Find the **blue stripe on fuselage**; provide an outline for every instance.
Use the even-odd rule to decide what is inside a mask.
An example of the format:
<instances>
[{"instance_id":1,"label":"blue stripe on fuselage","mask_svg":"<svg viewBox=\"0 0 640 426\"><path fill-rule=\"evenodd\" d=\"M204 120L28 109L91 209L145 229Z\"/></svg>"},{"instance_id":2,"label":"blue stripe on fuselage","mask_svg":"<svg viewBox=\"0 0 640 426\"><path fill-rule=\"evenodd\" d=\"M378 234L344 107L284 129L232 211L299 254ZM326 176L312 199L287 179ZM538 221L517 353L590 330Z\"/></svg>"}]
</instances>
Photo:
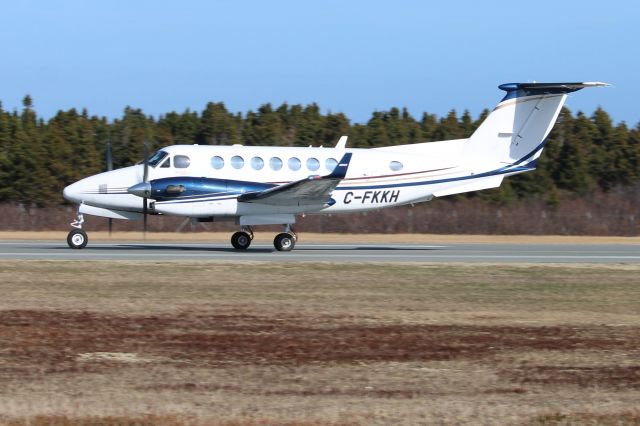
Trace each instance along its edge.
<instances>
[{"instance_id":1,"label":"blue stripe on fuselage","mask_svg":"<svg viewBox=\"0 0 640 426\"><path fill-rule=\"evenodd\" d=\"M511 166L506 166L502 168L488 172L452 178L434 180L430 181L423 181L404 183L360 186L352 186L336 187L335 190L344 191L366 189L376 189L395 188L417 186L423 186L443 183L468 180L494 176L516 172L522 172L534 170L536 168L524 166L519 166L508 168Z\"/></svg>"}]
</instances>

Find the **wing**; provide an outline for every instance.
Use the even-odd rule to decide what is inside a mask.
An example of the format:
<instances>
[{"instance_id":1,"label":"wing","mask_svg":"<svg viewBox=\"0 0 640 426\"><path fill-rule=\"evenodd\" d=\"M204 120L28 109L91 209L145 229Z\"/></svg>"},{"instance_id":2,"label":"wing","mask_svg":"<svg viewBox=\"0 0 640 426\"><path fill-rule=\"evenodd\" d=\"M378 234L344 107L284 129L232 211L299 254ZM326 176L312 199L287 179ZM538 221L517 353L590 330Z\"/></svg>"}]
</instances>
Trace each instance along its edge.
<instances>
[{"instance_id":1,"label":"wing","mask_svg":"<svg viewBox=\"0 0 640 426\"><path fill-rule=\"evenodd\" d=\"M351 153L346 153L331 174L323 176L310 176L307 178L264 190L260 192L252 192L243 194L238 197L238 202L259 203L273 205L318 205L331 204L331 200L330 196L332 192L339 183L345 177L352 155Z\"/></svg>"}]
</instances>

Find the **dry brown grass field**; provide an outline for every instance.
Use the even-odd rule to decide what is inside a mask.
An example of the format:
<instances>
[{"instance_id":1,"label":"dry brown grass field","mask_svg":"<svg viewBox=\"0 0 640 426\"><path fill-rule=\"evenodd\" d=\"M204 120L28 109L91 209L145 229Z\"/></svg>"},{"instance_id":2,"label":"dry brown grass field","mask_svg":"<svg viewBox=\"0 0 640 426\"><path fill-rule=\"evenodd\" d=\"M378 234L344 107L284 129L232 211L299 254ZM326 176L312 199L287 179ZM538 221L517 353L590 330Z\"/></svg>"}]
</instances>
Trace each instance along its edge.
<instances>
[{"instance_id":1,"label":"dry brown grass field","mask_svg":"<svg viewBox=\"0 0 640 426\"><path fill-rule=\"evenodd\" d=\"M172 262L93 262L1 261L0 266L0 423L14 426L141 425L197 425L251 426L266 425L511 424L536 425L600 424L611 425L640 424L640 266L628 265L445 265L387 264Z\"/></svg>"}]
</instances>

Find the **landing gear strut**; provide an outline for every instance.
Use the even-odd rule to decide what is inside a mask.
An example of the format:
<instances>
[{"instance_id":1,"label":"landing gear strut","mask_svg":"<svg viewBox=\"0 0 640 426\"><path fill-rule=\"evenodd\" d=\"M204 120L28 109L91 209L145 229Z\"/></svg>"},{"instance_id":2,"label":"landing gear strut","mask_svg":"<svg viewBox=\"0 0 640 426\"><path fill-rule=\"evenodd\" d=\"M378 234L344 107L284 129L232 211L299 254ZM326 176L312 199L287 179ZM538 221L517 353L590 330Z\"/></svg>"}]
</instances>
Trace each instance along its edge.
<instances>
[{"instance_id":1,"label":"landing gear strut","mask_svg":"<svg viewBox=\"0 0 640 426\"><path fill-rule=\"evenodd\" d=\"M88 241L88 237L86 233L82 230L82 226L84 222L83 214L78 213L76 219L70 224L74 229L70 231L67 237L67 242L70 248L75 249L82 249L87 245Z\"/></svg>"},{"instance_id":2,"label":"landing gear strut","mask_svg":"<svg viewBox=\"0 0 640 426\"><path fill-rule=\"evenodd\" d=\"M233 234L231 238L231 243L234 248L238 250L246 250L250 245L253 238L253 229L249 226L243 226L240 231Z\"/></svg>"}]
</instances>

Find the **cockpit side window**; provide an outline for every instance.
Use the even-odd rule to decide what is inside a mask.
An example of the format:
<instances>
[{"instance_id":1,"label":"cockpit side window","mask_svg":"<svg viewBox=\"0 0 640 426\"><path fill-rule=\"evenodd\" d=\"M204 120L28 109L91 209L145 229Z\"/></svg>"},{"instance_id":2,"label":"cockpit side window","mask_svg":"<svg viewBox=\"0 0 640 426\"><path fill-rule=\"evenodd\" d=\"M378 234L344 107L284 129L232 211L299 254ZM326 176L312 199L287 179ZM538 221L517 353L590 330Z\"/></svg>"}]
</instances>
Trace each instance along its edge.
<instances>
[{"instance_id":1,"label":"cockpit side window","mask_svg":"<svg viewBox=\"0 0 640 426\"><path fill-rule=\"evenodd\" d=\"M168 154L167 152L160 150L159 149L148 161L149 166L153 167L155 168ZM143 161L139 164L141 164L145 161Z\"/></svg>"},{"instance_id":2,"label":"cockpit side window","mask_svg":"<svg viewBox=\"0 0 640 426\"><path fill-rule=\"evenodd\" d=\"M160 166L160 168L170 168L171 166L171 159L169 156Z\"/></svg>"}]
</instances>

